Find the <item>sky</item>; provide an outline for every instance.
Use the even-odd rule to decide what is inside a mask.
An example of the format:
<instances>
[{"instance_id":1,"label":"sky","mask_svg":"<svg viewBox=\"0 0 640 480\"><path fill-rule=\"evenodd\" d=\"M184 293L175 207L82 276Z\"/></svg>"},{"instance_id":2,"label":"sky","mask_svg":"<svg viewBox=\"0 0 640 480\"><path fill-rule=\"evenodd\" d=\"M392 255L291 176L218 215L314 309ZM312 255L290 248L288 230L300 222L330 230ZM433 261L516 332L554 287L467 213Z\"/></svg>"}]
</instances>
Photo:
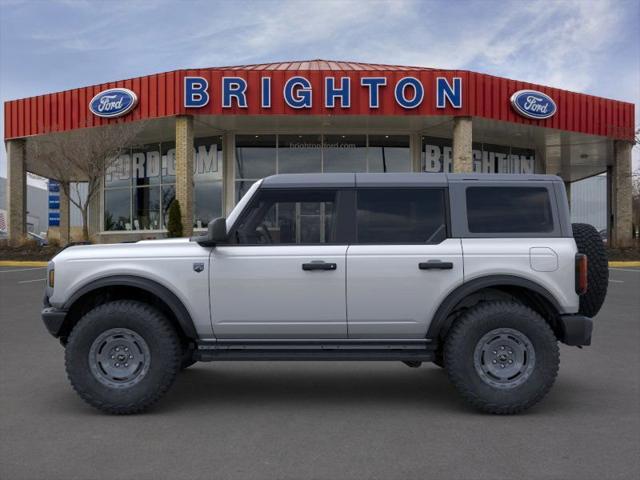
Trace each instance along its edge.
<instances>
[{"instance_id":1,"label":"sky","mask_svg":"<svg viewBox=\"0 0 640 480\"><path fill-rule=\"evenodd\" d=\"M87 0L0 0L0 100L4 101L115 80L179 69L321 58L326 59L411 65L450 69L466 69L631 102L636 104L636 125L640 122L640 0L515 0L509 1L367 0L361 1L305 0L204 1L134 0L93 1ZM5 150L0 148L0 176L6 176ZM634 167L639 168L639 147L634 147Z\"/></svg>"}]
</instances>

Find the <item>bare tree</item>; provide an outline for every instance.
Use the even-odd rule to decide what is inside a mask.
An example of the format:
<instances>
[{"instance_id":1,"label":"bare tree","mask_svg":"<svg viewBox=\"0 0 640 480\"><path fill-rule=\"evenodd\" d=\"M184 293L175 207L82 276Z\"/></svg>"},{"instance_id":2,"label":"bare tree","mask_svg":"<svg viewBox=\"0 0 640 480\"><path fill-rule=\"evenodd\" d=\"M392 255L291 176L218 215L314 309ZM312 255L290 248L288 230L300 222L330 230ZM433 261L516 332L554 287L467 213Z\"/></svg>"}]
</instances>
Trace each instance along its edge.
<instances>
[{"instance_id":1,"label":"bare tree","mask_svg":"<svg viewBox=\"0 0 640 480\"><path fill-rule=\"evenodd\" d=\"M29 159L42 165L49 171L50 177L60 182L63 190L70 202L80 210L82 217L82 232L84 241L89 240L88 223L88 213L91 202L99 194L101 182L108 170L114 165L118 156L134 143L142 128L141 124L137 123L113 124L106 126L82 129L70 132L50 134L46 136L29 139L27 143L27 155ZM86 197L80 194L78 182L88 184ZM69 191L75 187L75 192Z\"/></svg>"}]
</instances>

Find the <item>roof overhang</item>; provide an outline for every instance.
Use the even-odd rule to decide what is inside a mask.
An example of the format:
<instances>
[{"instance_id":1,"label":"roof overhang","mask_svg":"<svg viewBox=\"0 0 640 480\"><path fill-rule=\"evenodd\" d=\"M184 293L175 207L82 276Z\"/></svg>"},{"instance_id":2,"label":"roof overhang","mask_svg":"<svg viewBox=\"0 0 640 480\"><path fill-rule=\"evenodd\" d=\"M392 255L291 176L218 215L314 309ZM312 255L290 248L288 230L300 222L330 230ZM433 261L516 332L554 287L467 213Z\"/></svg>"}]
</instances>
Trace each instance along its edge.
<instances>
[{"instance_id":1,"label":"roof overhang","mask_svg":"<svg viewBox=\"0 0 640 480\"><path fill-rule=\"evenodd\" d=\"M441 70L427 68L324 61L314 61L174 71L5 102L5 140L118 123L124 123L186 115L201 117L288 117L297 121L309 116L322 116L330 119L345 116L428 118L446 118L466 116L518 125L631 141L634 137L634 104L463 70ZM93 114L88 105L98 94L113 88L125 89L135 95L136 104L124 115L116 118L104 118ZM512 106L511 99L514 93L529 89L549 98L556 108L554 115L546 119L536 119L523 116ZM309 91L310 102L292 107L292 94L296 99L304 89ZM206 94L207 101L193 101L194 85L197 93ZM421 88L421 102L410 102ZM349 100L340 95L343 87L349 90ZM378 94L378 103L374 101L374 89Z\"/></svg>"}]
</instances>

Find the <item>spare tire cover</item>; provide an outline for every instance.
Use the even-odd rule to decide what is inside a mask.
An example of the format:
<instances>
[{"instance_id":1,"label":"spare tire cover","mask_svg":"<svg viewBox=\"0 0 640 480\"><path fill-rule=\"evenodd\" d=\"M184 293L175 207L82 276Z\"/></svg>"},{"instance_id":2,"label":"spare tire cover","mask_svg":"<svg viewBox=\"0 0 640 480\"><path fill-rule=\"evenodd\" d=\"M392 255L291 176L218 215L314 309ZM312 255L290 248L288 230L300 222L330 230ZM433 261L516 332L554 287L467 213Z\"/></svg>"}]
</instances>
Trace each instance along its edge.
<instances>
[{"instance_id":1,"label":"spare tire cover","mask_svg":"<svg viewBox=\"0 0 640 480\"><path fill-rule=\"evenodd\" d=\"M608 288L609 278L608 262L606 250L599 233L592 225L579 223L574 223L572 226L573 234L579 253L587 255L587 260L588 264L587 275L588 288L585 294L580 296L579 313L589 317L594 317L600 310L604 302Z\"/></svg>"}]
</instances>

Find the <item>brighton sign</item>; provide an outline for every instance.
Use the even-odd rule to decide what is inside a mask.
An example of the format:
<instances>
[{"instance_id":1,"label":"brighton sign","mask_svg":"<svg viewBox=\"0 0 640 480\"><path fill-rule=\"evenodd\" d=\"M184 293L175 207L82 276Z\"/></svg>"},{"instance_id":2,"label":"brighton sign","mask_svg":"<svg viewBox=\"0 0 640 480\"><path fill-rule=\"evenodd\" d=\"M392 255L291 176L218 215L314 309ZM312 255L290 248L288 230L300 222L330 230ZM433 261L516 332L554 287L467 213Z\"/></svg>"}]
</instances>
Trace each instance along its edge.
<instances>
[{"instance_id":1,"label":"brighton sign","mask_svg":"<svg viewBox=\"0 0 640 480\"><path fill-rule=\"evenodd\" d=\"M414 109L420 106L425 98L425 89L423 83L417 78L410 76L401 77L391 85L388 77L361 77L357 85L352 85L352 78L343 76L339 78L330 76L323 79L323 93L321 101L325 108L350 108L352 96L356 89L361 89L367 95L369 109L376 109L380 107L383 87L391 87L396 104L405 109ZM312 109L316 100L311 81L303 76L294 76L285 81L282 90L282 96L286 105L294 109ZM248 108L248 81L241 77L222 77L220 88L220 100L222 108ZM196 76L185 76L183 104L185 108L202 108L209 104L212 94L207 78ZM448 105L454 108L462 108L462 77L455 77L450 80L444 77L437 77L435 84L435 93L436 107L445 109ZM272 77L261 77L259 84L259 98L261 107L267 109L272 107Z\"/></svg>"},{"instance_id":2,"label":"brighton sign","mask_svg":"<svg viewBox=\"0 0 640 480\"><path fill-rule=\"evenodd\" d=\"M512 95L510 100L513 107L520 115L528 118L541 120L551 118L557 112L557 106L551 97L541 92L533 90L519 90Z\"/></svg>"},{"instance_id":3,"label":"brighton sign","mask_svg":"<svg viewBox=\"0 0 640 480\"><path fill-rule=\"evenodd\" d=\"M112 88L101 92L93 97L89 104L89 108L94 115L104 118L114 118L123 116L133 110L137 104L138 100L137 95L131 90L124 88Z\"/></svg>"}]
</instances>

